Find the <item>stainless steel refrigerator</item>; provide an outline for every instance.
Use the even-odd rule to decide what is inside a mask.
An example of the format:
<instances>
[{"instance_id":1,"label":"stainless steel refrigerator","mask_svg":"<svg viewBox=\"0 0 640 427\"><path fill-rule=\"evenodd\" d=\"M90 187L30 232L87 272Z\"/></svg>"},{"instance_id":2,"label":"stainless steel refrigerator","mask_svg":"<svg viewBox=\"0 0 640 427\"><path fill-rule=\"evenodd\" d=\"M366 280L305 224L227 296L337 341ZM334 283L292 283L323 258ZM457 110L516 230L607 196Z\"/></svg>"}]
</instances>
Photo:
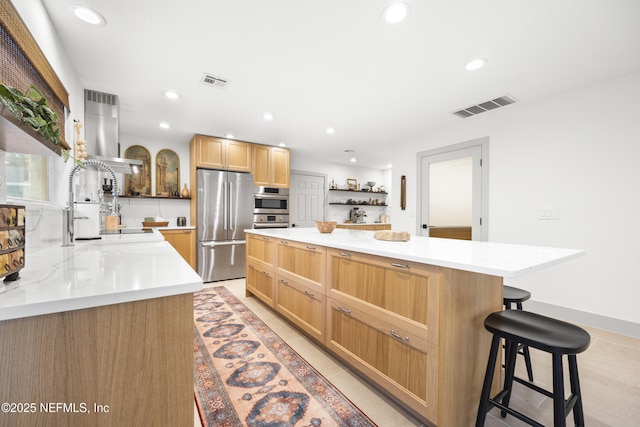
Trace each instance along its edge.
<instances>
[{"instance_id":1,"label":"stainless steel refrigerator","mask_svg":"<svg viewBox=\"0 0 640 427\"><path fill-rule=\"evenodd\" d=\"M202 169L198 169L196 174L197 184L197 259L198 273L205 282L224 280L245 277L245 240L244 229L252 228L253 214L253 176L248 173L231 172Z\"/></svg>"}]
</instances>

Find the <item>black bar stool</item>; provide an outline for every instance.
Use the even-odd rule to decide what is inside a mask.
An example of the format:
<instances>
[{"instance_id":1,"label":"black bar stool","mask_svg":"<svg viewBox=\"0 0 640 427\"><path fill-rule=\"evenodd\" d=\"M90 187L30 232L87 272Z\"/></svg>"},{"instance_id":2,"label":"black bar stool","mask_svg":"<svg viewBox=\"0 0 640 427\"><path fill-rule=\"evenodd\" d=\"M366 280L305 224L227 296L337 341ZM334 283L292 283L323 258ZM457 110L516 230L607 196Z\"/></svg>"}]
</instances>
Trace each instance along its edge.
<instances>
[{"instance_id":1,"label":"black bar stool","mask_svg":"<svg viewBox=\"0 0 640 427\"><path fill-rule=\"evenodd\" d=\"M531 293L523 289L512 287L507 285L503 285L503 303L506 310L510 310L512 308L512 304L516 304L516 308L519 310L523 310L523 302L530 299ZM529 349L527 346L520 344L517 349L518 353L524 356L528 378L530 382L534 382L533 376L531 360Z\"/></svg>"},{"instance_id":2,"label":"black bar stool","mask_svg":"<svg viewBox=\"0 0 640 427\"><path fill-rule=\"evenodd\" d=\"M509 408L509 403L514 380L554 400L554 427L566 427L566 416L572 411L576 426L584 426L584 419L577 364L576 354L582 352L588 348L590 341L590 336L584 329L568 323L526 311L516 310L505 310L488 315L484 322L485 328L493 334L492 343L477 416L476 427L483 427L487 412L494 406L500 408L502 417L506 417L507 413L532 426L543 427L541 424L521 413ZM548 391L514 375L518 344L523 344L552 354L553 378L553 392ZM504 387L494 398L490 397L491 387L501 339L504 339L508 345ZM565 401L563 375L563 365L562 358L566 354L568 359L571 395Z\"/></svg>"}]
</instances>

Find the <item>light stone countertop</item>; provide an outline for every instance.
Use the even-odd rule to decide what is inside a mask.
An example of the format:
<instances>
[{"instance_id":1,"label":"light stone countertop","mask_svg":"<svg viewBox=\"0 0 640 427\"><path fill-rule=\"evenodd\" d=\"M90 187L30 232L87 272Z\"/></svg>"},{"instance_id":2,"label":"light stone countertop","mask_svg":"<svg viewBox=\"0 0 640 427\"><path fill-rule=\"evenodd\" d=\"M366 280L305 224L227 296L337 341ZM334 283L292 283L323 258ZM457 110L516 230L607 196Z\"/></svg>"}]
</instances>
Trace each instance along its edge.
<instances>
[{"instance_id":1,"label":"light stone countertop","mask_svg":"<svg viewBox=\"0 0 640 427\"><path fill-rule=\"evenodd\" d=\"M66 247L58 246L26 252L25 268L20 271L20 279L7 285L0 283L0 320L6 320L128 302L195 292L202 289L202 279L164 238L158 231L147 234L135 234L116 236L103 236L102 240L76 242L75 246Z\"/></svg>"},{"instance_id":2,"label":"light stone countertop","mask_svg":"<svg viewBox=\"0 0 640 427\"><path fill-rule=\"evenodd\" d=\"M503 277L517 277L584 255L583 250L498 243L412 236L408 242L388 241L374 239L375 231L344 229L337 229L329 234L320 233L316 228L275 228L273 229L248 229L244 232L281 239L285 239L367 254L479 273Z\"/></svg>"}]
</instances>

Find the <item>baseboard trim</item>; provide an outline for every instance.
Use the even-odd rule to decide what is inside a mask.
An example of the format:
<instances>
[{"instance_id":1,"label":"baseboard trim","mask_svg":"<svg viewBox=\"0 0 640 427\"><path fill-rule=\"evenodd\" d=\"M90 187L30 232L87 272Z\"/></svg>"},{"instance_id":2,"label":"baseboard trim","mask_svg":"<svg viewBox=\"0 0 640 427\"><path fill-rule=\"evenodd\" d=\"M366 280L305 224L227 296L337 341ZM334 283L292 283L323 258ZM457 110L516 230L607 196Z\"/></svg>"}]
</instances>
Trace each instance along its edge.
<instances>
[{"instance_id":1,"label":"baseboard trim","mask_svg":"<svg viewBox=\"0 0 640 427\"><path fill-rule=\"evenodd\" d=\"M632 322L596 314L577 310L533 300L530 300L525 303L527 310L569 322L597 328L615 333L640 339L640 324Z\"/></svg>"}]
</instances>

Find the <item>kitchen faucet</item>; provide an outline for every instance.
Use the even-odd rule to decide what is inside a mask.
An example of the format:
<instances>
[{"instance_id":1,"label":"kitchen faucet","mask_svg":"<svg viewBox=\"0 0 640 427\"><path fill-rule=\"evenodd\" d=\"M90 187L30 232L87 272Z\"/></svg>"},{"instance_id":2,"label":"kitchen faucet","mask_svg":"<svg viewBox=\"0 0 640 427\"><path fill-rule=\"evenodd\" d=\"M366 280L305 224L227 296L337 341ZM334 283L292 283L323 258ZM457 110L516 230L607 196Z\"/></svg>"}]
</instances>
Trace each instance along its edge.
<instances>
[{"instance_id":1,"label":"kitchen faucet","mask_svg":"<svg viewBox=\"0 0 640 427\"><path fill-rule=\"evenodd\" d=\"M82 166L76 163L69 173L69 196L68 205L63 210L63 241L62 246L70 246L74 245L74 205L73 182L74 175ZM111 215L118 216L117 182L115 174L111 167L102 161L91 159L86 159L81 162L85 165L91 165L96 166L105 170L110 174L113 182L112 192L113 198L111 209Z\"/></svg>"}]
</instances>

